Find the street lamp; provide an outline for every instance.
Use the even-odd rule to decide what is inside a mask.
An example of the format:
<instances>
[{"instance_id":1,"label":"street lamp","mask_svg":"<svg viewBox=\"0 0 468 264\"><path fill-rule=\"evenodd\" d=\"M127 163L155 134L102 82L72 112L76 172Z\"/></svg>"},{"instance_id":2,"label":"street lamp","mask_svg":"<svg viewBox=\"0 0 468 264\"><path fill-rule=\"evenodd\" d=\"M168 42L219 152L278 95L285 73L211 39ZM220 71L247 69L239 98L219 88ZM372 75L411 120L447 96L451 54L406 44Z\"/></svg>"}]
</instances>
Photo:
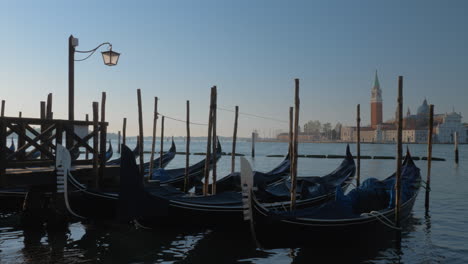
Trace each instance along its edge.
<instances>
[{"instance_id":1,"label":"street lamp","mask_svg":"<svg viewBox=\"0 0 468 264\"><path fill-rule=\"evenodd\" d=\"M102 52L103 61L105 65L109 66L113 66L117 65L119 58L120 54L112 50L112 44L108 42L105 42L99 45L95 48L91 50L85 51L79 51L74 49L78 46L78 39L73 37L73 35L70 35L69 40L69 121L74 121L74 61L83 61L87 59L93 55L100 47L105 45L109 46L109 50ZM89 54L89 55L82 59L75 60L75 52ZM73 143L72 137L67 137L67 148L70 148Z\"/></svg>"}]
</instances>

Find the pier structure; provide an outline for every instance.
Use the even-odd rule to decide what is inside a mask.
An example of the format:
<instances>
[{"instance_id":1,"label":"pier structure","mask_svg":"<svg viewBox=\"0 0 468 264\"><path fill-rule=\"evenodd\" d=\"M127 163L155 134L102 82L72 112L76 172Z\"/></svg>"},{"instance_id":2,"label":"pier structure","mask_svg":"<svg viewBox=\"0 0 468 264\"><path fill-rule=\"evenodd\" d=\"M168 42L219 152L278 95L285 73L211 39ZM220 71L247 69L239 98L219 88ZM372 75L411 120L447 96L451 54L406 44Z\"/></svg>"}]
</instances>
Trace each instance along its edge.
<instances>
[{"instance_id":1,"label":"pier structure","mask_svg":"<svg viewBox=\"0 0 468 264\"><path fill-rule=\"evenodd\" d=\"M105 162L102 158L104 153L99 153L105 149L107 122L97 122L97 116L95 121L64 120L56 119L41 118L7 117L0 117L0 150L7 150L7 139L15 134L17 138L17 149L8 151L0 151L0 188L23 188L28 189L35 186L45 186L49 189L54 190L56 182L55 165L56 159L56 150L57 144L63 144L65 138L73 138L72 143L69 148L70 153L77 158L80 154L80 148L85 148L88 152L92 154L93 159L76 159L72 161L73 170L79 170L86 171L87 180L97 179L102 180L106 166ZM38 158L32 160L32 156L36 153L40 153ZM99 143L104 146L99 151ZM94 142L94 144L90 144L91 138ZM90 181L91 184L96 181Z\"/></svg>"}]
</instances>

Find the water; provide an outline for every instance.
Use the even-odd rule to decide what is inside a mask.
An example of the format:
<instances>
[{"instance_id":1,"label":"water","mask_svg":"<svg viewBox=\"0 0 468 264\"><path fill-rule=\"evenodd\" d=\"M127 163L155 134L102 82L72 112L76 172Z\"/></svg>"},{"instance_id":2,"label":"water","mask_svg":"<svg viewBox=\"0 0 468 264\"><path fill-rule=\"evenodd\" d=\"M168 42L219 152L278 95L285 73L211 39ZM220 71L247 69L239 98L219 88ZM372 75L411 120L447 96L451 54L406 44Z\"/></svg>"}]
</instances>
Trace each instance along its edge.
<instances>
[{"instance_id":1,"label":"water","mask_svg":"<svg viewBox=\"0 0 468 264\"><path fill-rule=\"evenodd\" d=\"M453 145L433 145L433 156L446 158L448 161L433 161L432 166L432 186L430 211L426 214L424 207L424 189L422 189L414 207L412 216L402 235L401 247L397 247L392 241L385 240L377 245L371 245L358 249L292 249L288 248L267 250L256 247L248 232L231 232L224 230L199 229L191 230L168 230L164 228L157 230L136 229L129 226L99 226L83 223L70 224L67 232L48 232L44 230L27 231L18 229L19 213L0 213L0 263L297 263L326 262L369 263L468 263L468 180L468 145L460 145L460 165L454 165ZM238 142L237 152L245 154L256 170L266 171L280 162L283 158L266 158L266 154L282 154L287 152L287 144L258 142L256 146L256 157L253 161L250 157L250 142ZM299 158L299 175L323 175L334 169L342 160L338 159L321 159ZM395 168L395 160L362 160L362 178L375 177L382 179L391 174ZM345 144L316 144L308 143L299 145L299 154L333 154L344 155ZM361 146L362 155L395 155L395 145L381 144L365 144ZM218 163L218 175L226 175L230 170L230 157L224 156ZM408 145L414 156L426 156L426 145ZM185 163L185 156L177 155L167 168L183 167ZM206 142L194 141L191 145L191 152L205 152ZM427 161L415 161L425 180ZM224 141L222 145L225 151L230 152L232 142ZM179 140L176 144L179 151L185 151L185 143ZM191 164L200 160L203 156L191 155L190 160ZM150 149L150 142L145 142L146 149ZM165 149L170 148L170 143L166 142ZM355 146L351 146L351 150L355 155ZM130 147L134 146L134 142L129 142ZM149 155L145 154L145 159L149 160Z\"/></svg>"}]
</instances>

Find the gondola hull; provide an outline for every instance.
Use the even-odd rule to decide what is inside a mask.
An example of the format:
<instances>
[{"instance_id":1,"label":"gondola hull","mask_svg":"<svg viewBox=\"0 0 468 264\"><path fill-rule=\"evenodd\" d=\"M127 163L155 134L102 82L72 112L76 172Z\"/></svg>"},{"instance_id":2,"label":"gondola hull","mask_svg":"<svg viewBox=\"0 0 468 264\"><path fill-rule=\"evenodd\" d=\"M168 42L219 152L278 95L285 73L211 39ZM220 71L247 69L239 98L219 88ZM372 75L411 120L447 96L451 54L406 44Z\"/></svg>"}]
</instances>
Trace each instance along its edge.
<instances>
[{"instance_id":1,"label":"gondola hull","mask_svg":"<svg viewBox=\"0 0 468 264\"><path fill-rule=\"evenodd\" d=\"M396 228L384 218L390 219L393 222L395 218L395 210L388 210L381 215L365 217L357 219L341 220L315 220L307 219L281 220L275 219L258 201L253 203L253 215L256 239L262 247L267 248L302 247L306 245L309 247L316 247L345 246L354 243L361 244L372 243L375 241L388 238L395 234ZM416 195L401 206L401 223L405 223L410 218L412 209L417 195Z\"/></svg>"}]
</instances>

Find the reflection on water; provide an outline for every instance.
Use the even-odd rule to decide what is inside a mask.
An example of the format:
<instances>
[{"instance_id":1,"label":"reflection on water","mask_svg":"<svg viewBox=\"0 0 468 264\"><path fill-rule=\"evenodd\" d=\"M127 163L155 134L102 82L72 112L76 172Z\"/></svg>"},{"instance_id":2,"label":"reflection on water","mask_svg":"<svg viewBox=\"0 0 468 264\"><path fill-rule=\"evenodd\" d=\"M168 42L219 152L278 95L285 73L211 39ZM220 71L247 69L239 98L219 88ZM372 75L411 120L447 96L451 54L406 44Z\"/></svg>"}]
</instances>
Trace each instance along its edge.
<instances>
[{"instance_id":1,"label":"reflection on water","mask_svg":"<svg viewBox=\"0 0 468 264\"><path fill-rule=\"evenodd\" d=\"M46 229L24 230L19 227L19 213L0 213L0 263L269 263L463 263L468 263L468 229L466 223L468 218L466 193L468 193L468 145L461 146L459 166L455 166L450 157L453 150L451 146L435 145L433 156L448 157L448 162L433 162L431 202L429 211L424 210L424 190L422 189L414 207L413 213L405 226L399 239L395 236L364 245L352 243L344 247L331 247L262 249L257 247L248 230L216 229L172 229L162 228L153 230L139 229L129 225L78 223L71 223L66 230L50 231ZM394 171L395 160L362 160L362 178L372 177L385 178ZM341 160L299 159L300 175L322 175L333 170ZM282 158L266 158L262 155L269 153L280 154L287 146L259 142L254 165L256 169L267 170L278 163ZM341 144L302 144L301 152L307 154L343 154L345 145ZM394 145L375 145L363 146L363 155L388 155L394 151ZM230 159L226 158L219 161L220 176L229 171ZM423 156L425 152L425 145L410 145L413 155ZM248 154L251 146L245 142L240 142L238 148L241 153ZM178 168L184 165L184 157L177 157L169 166ZM426 174L426 161L417 161L424 179ZM198 150L195 146L193 151L203 151L201 142ZM191 157L191 162L196 162L201 157ZM178 146L181 150L184 142L178 142Z\"/></svg>"},{"instance_id":2,"label":"reflection on water","mask_svg":"<svg viewBox=\"0 0 468 264\"><path fill-rule=\"evenodd\" d=\"M1 245L9 245L12 251L1 252L2 260L6 263L14 262L29 263L171 263L233 263L237 262L248 263L264 263L268 262L283 263L308 263L312 261L334 263L340 263L346 261L351 263L370 262L400 263L403 252L399 246L398 240L394 236L362 245L351 243L345 247L278 249L264 250L257 247L248 230L216 229L156 229L152 230L140 229L127 225L104 225L73 223L65 230L59 230L49 231L45 229L27 230L10 229L1 231ZM424 225L426 244L430 244L430 217L425 218L424 222L412 216L409 220L402 233L401 239L404 243L419 226ZM16 215L11 215L2 219L2 225ZM22 240L23 245L14 245L15 241Z\"/></svg>"}]
</instances>

